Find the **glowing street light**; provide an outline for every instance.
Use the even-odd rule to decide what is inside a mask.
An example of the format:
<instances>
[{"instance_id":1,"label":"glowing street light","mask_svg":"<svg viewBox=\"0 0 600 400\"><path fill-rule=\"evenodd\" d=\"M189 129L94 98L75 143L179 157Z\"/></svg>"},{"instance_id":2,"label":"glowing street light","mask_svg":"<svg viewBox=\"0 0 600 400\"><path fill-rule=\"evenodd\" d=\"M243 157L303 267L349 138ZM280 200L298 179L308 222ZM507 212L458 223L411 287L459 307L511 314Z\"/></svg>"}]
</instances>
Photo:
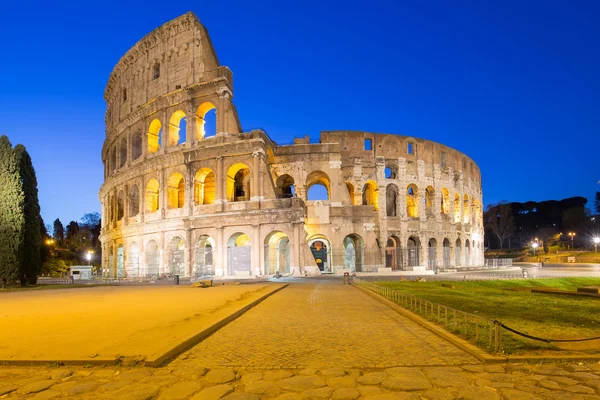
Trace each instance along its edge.
<instances>
[{"instance_id":1,"label":"glowing street light","mask_svg":"<svg viewBox=\"0 0 600 400\"><path fill-rule=\"evenodd\" d=\"M537 242L533 242L535 243L532 243L532 247L534 251L534 257L536 253L536 249L537 249L539 245Z\"/></svg>"},{"instance_id":2,"label":"glowing street light","mask_svg":"<svg viewBox=\"0 0 600 400\"><path fill-rule=\"evenodd\" d=\"M594 237L593 240L595 247L595 252L599 251L597 249L598 245L600 242L600 237Z\"/></svg>"},{"instance_id":3,"label":"glowing street light","mask_svg":"<svg viewBox=\"0 0 600 400\"><path fill-rule=\"evenodd\" d=\"M572 241L572 249L574 249L574 236L577 234L574 232L570 232L567 234L571 237Z\"/></svg>"},{"instance_id":4,"label":"glowing street light","mask_svg":"<svg viewBox=\"0 0 600 400\"><path fill-rule=\"evenodd\" d=\"M93 252L94 251L88 251L86 255L86 258L88 262L88 266L90 264Z\"/></svg>"}]
</instances>

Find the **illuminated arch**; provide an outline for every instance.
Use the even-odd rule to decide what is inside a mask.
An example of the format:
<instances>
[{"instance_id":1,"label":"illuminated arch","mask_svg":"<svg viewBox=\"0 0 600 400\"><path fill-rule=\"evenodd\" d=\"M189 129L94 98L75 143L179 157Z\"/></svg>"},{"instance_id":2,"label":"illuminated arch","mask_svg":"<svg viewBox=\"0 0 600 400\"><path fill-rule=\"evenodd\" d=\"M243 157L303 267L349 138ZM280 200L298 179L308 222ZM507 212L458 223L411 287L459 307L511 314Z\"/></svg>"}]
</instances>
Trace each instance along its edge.
<instances>
[{"instance_id":1,"label":"illuminated arch","mask_svg":"<svg viewBox=\"0 0 600 400\"><path fill-rule=\"evenodd\" d=\"M145 200L146 208L146 212L151 213L156 212L159 208L159 182L155 179L151 179L146 186Z\"/></svg>"},{"instance_id":2,"label":"illuminated arch","mask_svg":"<svg viewBox=\"0 0 600 400\"><path fill-rule=\"evenodd\" d=\"M456 223L460 223L461 221L461 204L460 195L457 193L455 193L454 200L454 222Z\"/></svg>"},{"instance_id":3,"label":"illuminated arch","mask_svg":"<svg viewBox=\"0 0 600 400\"><path fill-rule=\"evenodd\" d=\"M449 199L449 192L447 188L442 188L441 205L441 214L446 215L448 215L450 210Z\"/></svg>"},{"instance_id":4,"label":"illuminated arch","mask_svg":"<svg viewBox=\"0 0 600 400\"><path fill-rule=\"evenodd\" d=\"M285 174L278 177L276 182L277 190L276 194L278 198L289 198L294 197L295 191L294 181L293 177L287 174Z\"/></svg>"},{"instance_id":5,"label":"illuminated arch","mask_svg":"<svg viewBox=\"0 0 600 400\"><path fill-rule=\"evenodd\" d=\"M199 278L212 276L215 272L214 259L214 252L216 252L216 245L214 239L208 235L201 235L198 239L195 248L195 276Z\"/></svg>"},{"instance_id":6,"label":"illuminated arch","mask_svg":"<svg viewBox=\"0 0 600 400\"><path fill-rule=\"evenodd\" d=\"M162 132L162 125L159 119L155 119L150 122L147 137L148 135L148 153L155 153L160 149Z\"/></svg>"},{"instance_id":7,"label":"illuminated arch","mask_svg":"<svg viewBox=\"0 0 600 400\"><path fill-rule=\"evenodd\" d=\"M173 113L169 121L168 138L168 146L173 146L185 143L186 139L185 120L186 115L182 110L178 110Z\"/></svg>"},{"instance_id":8,"label":"illuminated arch","mask_svg":"<svg viewBox=\"0 0 600 400\"><path fill-rule=\"evenodd\" d=\"M251 273L251 255L252 253L250 236L242 232L238 232L231 235L227 242L228 258L228 271L229 275L235 275L240 272Z\"/></svg>"},{"instance_id":9,"label":"illuminated arch","mask_svg":"<svg viewBox=\"0 0 600 400\"><path fill-rule=\"evenodd\" d=\"M350 197L350 204L352 205L356 205L355 202L355 192L354 187L350 182L346 181L345 183Z\"/></svg>"},{"instance_id":10,"label":"illuminated arch","mask_svg":"<svg viewBox=\"0 0 600 400\"><path fill-rule=\"evenodd\" d=\"M169 178L167 182L167 207L170 209L182 208L184 206L185 188L185 184L183 175L177 172L172 174Z\"/></svg>"},{"instance_id":11,"label":"illuminated arch","mask_svg":"<svg viewBox=\"0 0 600 400\"><path fill-rule=\"evenodd\" d=\"M469 201L469 197L466 193L464 196L464 217L463 221L465 224L470 222L470 212Z\"/></svg>"},{"instance_id":12,"label":"illuminated arch","mask_svg":"<svg viewBox=\"0 0 600 400\"><path fill-rule=\"evenodd\" d=\"M411 184L407 186L406 197L406 209L407 217L412 218L419 218L418 201L418 188L415 184Z\"/></svg>"},{"instance_id":13,"label":"illuminated arch","mask_svg":"<svg viewBox=\"0 0 600 400\"><path fill-rule=\"evenodd\" d=\"M145 266L142 272L141 271L142 276L153 277L158 277L160 270L160 248L156 240L150 240L145 247Z\"/></svg>"},{"instance_id":14,"label":"illuminated arch","mask_svg":"<svg viewBox=\"0 0 600 400\"><path fill-rule=\"evenodd\" d=\"M206 115L212 110L216 110L215 105L210 102L203 102L198 108L196 114L196 125L195 140L201 140L206 137Z\"/></svg>"},{"instance_id":15,"label":"illuminated arch","mask_svg":"<svg viewBox=\"0 0 600 400\"><path fill-rule=\"evenodd\" d=\"M363 185L362 198L362 205L372 205L376 211L378 208L378 188L377 184L373 181L368 181Z\"/></svg>"},{"instance_id":16,"label":"illuminated arch","mask_svg":"<svg viewBox=\"0 0 600 400\"><path fill-rule=\"evenodd\" d=\"M203 168L198 170L195 176L194 181L194 200L195 204L199 205L206 204L213 204L216 196L215 191L216 188L215 183L215 175L213 171L209 168Z\"/></svg>"},{"instance_id":17,"label":"illuminated arch","mask_svg":"<svg viewBox=\"0 0 600 400\"><path fill-rule=\"evenodd\" d=\"M288 237L284 232L278 231L273 231L266 236L264 242L265 249L264 254L265 259L264 261L265 269L264 273L268 275L279 273L290 273L290 258L291 254L290 247L290 242Z\"/></svg>"},{"instance_id":18,"label":"illuminated arch","mask_svg":"<svg viewBox=\"0 0 600 400\"><path fill-rule=\"evenodd\" d=\"M433 207L435 196L435 189L431 186L427 186L425 192L425 197L424 202L425 200L425 206L427 214L431 214L433 211Z\"/></svg>"},{"instance_id":19,"label":"illuminated arch","mask_svg":"<svg viewBox=\"0 0 600 400\"><path fill-rule=\"evenodd\" d=\"M131 186L129 194L129 210L128 216L131 217L137 216L139 213L139 200L140 202L139 190L138 186L135 184Z\"/></svg>"},{"instance_id":20,"label":"illuminated arch","mask_svg":"<svg viewBox=\"0 0 600 400\"><path fill-rule=\"evenodd\" d=\"M250 200L250 190L251 186L250 183L251 173L249 167L242 163L235 163L228 170L226 180L227 178L226 187L227 198L229 202L239 201L246 201Z\"/></svg>"},{"instance_id":21,"label":"illuminated arch","mask_svg":"<svg viewBox=\"0 0 600 400\"><path fill-rule=\"evenodd\" d=\"M330 200L330 180L327 174L321 171L313 171L307 176L306 185L307 196L307 200ZM316 198L319 197L325 197L320 195L317 188L319 186L323 187L326 191L326 198ZM312 191L309 189L315 187Z\"/></svg>"},{"instance_id":22,"label":"illuminated arch","mask_svg":"<svg viewBox=\"0 0 600 400\"><path fill-rule=\"evenodd\" d=\"M187 275L185 272L185 242L180 236L176 236L171 239L168 250L169 250L169 271L168 271L170 275Z\"/></svg>"},{"instance_id":23,"label":"illuminated arch","mask_svg":"<svg viewBox=\"0 0 600 400\"><path fill-rule=\"evenodd\" d=\"M386 189L386 215L389 217L397 217L397 209L398 187L394 184L389 184Z\"/></svg>"},{"instance_id":24,"label":"illuminated arch","mask_svg":"<svg viewBox=\"0 0 600 400\"><path fill-rule=\"evenodd\" d=\"M364 242L361 236L353 233L345 237L343 241L344 255L344 268L349 269L353 272L362 272L364 263Z\"/></svg>"}]
</instances>

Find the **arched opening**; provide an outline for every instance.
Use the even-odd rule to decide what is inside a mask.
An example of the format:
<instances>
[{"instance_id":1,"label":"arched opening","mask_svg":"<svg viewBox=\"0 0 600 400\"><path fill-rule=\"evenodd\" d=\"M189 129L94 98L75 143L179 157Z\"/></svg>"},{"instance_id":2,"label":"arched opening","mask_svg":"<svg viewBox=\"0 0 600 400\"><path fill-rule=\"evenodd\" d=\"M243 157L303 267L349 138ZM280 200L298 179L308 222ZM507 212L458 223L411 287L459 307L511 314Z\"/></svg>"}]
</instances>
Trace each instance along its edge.
<instances>
[{"instance_id":1,"label":"arched opening","mask_svg":"<svg viewBox=\"0 0 600 400\"><path fill-rule=\"evenodd\" d=\"M214 105L209 102L205 102L199 106L197 110L196 127L196 140L201 140L206 137L215 136L216 134L216 109Z\"/></svg>"},{"instance_id":2,"label":"arched opening","mask_svg":"<svg viewBox=\"0 0 600 400\"><path fill-rule=\"evenodd\" d=\"M362 194L362 205L369 205L373 206L376 211L378 210L378 188L374 181L367 181L363 187Z\"/></svg>"},{"instance_id":3,"label":"arched opening","mask_svg":"<svg viewBox=\"0 0 600 400\"><path fill-rule=\"evenodd\" d=\"M397 205L398 189L396 185L391 184L386 187L386 215L389 217L397 217Z\"/></svg>"},{"instance_id":4,"label":"arched opening","mask_svg":"<svg viewBox=\"0 0 600 400\"><path fill-rule=\"evenodd\" d=\"M109 249L108 260L108 267L106 272L105 270L105 276L108 277L114 277L114 267L115 269L114 260L114 247L111 245Z\"/></svg>"},{"instance_id":5,"label":"arched opening","mask_svg":"<svg viewBox=\"0 0 600 400\"><path fill-rule=\"evenodd\" d=\"M313 256L318 267L321 272L331 272L331 246L329 241L325 238L319 235L318 235L309 240L309 247Z\"/></svg>"},{"instance_id":6,"label":"arched opening","mask_svg":"<svg viewBox=\"0 0 600 400\"><path fill-rule=\"evenodd\" d=\"M124 261L125 257L124 246L120 244L117 249L117 279L123 278L124 276Z\"/></svg>"},{"instance_id":7,"label":"arched opening","mask_svg":"<svg viewBox=\"0 0 600 400\"><path fill-rule=\"evenodd\" d=\"M144 269L142 272L143 276L154 278L158 278L160 271L160 250L158 244L155 240L151 240L146 244L145 251L146 260Z\"/></svg>"},{"instance_id":8,"label":"arched opening","mask_svg":"<svg viewBox=\"0 0 600 400\"><path fill-rule=\"evenodd\" d=\"M114 147L111 149L110 158L110 173L114 172L117 168L117 154L116 147Z\"/></svg>"},{"instance_id":9,"label":"arched opening","mask_svg":"<svg viewBox=\"0 0 600 400\"><path fill-rule=\"evenodd\" d=\"M128 253L127 261L127 278L133 278L140 277L139 256L139 246L135 242L130 245Z\"/></svg>"},{"instance_id":10,"label":"arched opening","mask_svg":"<svg viewBox=\"0 0 600 400\"><path fill-rule=\"evenodd\" d=\"M455 266L457 267L462 266L461 255L461 243L460 239L457 239L455 245Z\"/></svg>"},{"instance_id":11,"label":"arched opening","mask_svg":"<svg viewBox=\"0 0 600 400\"><path fill-rule=\"evenodd\" d=\"M364 263L364 250L363 239L359 235L355 234L350 234L344 238L343 242L344 252L344 268L349 269L353 272L362 272Z\"/></svg>"},{"instance_id":12,"label":"arched opening","mask_svg":"<svg viewBox=\"0 0 600 400\"><path fill-rule=\"evenodd\" d=\"M454 199L454 222L458 224L461 220L461 210L460 197L458 193L456 193Z\"/></svg>"},{"instance_id":13,"label":"arched opening","mask_svg":"<svg viewBox=\"0 0 600 400\"><path fill-rule=\"evenodd\" d=\"M203 168L198 170L195 176L194 181L194 200L195 204L199 205L206 204L213 204L216 196L215 193L216 188L215 183L215 175L211 169L207 168Z\"/></svg>"},{"instance_id":14,"label":"arched opening","mask_svg":"<svg viewBox=\"0 0 600 400\"><path fill-rule=\"evenodd\" d=\"M432 270L437 272L437 241L435 238L431 238L428 243L428 270Z\"/></svg>"},{"instance_id":15,"label":"arched opening","mask_svg":"<svg viewBox=\"0 0 600 400\"><path fill-rule=\"evenodd\" d=\"M173 173L169 178L167 184L167 207L170 209L182 208L184 205L185 189L185 185L183 175L179 173Z\"/></svg>"},{"instance_id":16,"label":"arched opening","mask_svg":"<svg viewBox=\"0 0 600 400\"><path fill-rule=\"evenodd\" d=\"M294 179L289 175L286 174L279 176L276 182L277 188L277 198L291 198L295 196Z\"/></svg>"},{"instance_id":17,"label":"arched opening","mask_svg":"<svg viewBox=\"0 0 600 400\"><path fill-rule=\"evenodd\" d=\"M121 220L124 216L124 193L121 189L118 194L117 199L117 220Z\"/></svg>"},{"instance_id":18,"label":"arched opening","mask_svg":"<svg viewBox=\"0 0 600 400\"><path fill-rule=\"evenodd\" d=\"M127 140L124 136L120 141L119 150L119 168L120 168L124 167L127 161Z\"/></svg>"},{"instance_id":19,"label":"arched opening","mask_svg":"<svg viewBox=\"0 0 600 400\"><path fill-rule=\"evenodd\" d=\"M306 187L307 189L307 200L330 200L330 181L328 175L321 171L312 171L307 177Z\"/></svg>"},{"instance_id":20,"label":"arched opening","mask_svg":"<svg viewBox=\"0 0 600 400\"><path fill-rule=\"evenodd\" d=\"M420 248L421 248L419 239L416 237L410 237L407 242L407 266L412 267L419 266L420 262Z\"/></svg>"},{"instance_id":21,"label":"arched opening","mask_svg":"<svg viewBox=\"0 0 600 400\"><path fill-rule=\"evenodd\" d=\"M384 175L386 179L396 179L397 177L397 166L394 164L390 162L389 161L386 165L384 172Z\"/></svg>"},{"instance_id":22,"label":"arched opening","mask_svg":"<svg viewBox=\"0 0 600 400\"><path fill-rule=\"evenodd\" d=\"M147 137L148 135L148 153L153 153L157 152L160 148L161 143L162 139L162 125L159 119L155 119L150 122Z\"/></svg>"},{"instance_id":23,"label":"arched opening","mask_svg":"<svg viewBox=\"0 0 600 400\"><path fill-rule=\"evenodd\" d=\"M433 213L433 207L435 195L435 191L433 187L432 186L428 186L426 187L425 196L425 202L426 214L428 215L432 215Z\"/></svg>"},{"instance_id":24,"label":"arched opening","mask_svg":"<svg viewBox=\"0 0 600 400\"><path fill-rule=\"evenodd\" d=\"M227 175L227 197L229 202L240 201L249 201L251 193L250 194L251 180L250 181L251 174L250 169L244 164L240 163L236 163L229 168Z\"/></svg>"},{"instance_id":25,"label":"arched opening","mask_svg":"<svg viewBox=\"0 0 600 400\"><path fill-rule=\"evenodd\" d=\"M186 139L186 116L184 112L180 110L176 110L171 116L169 123L168 146L173 146L185 143Z\"/></svg>"},{"instance_id":26,"label":"arched opening","mask_svg":"<svg viewBox=\"0 0 600 400\"><path fill-rule=\"evenodd\" d=\"M355 205L355 192L354 187L350 182L346 181L345 183L350 197L350 203L351 205Z\"/></svg>"},{"instance_id":27,"label":"arched opening","mask_svg":"<svg viewBox=\"0 0 600 400\"><path fill-rule=\"evenodd\" d=\"M116 221L115 204L115 198L112 194L109 198L108 211L109 209L109 221L114 222Z\"/></svg>"},{"instance_id":28,"label":"arched opening","mask_svg":"<svg viewBox=\"0 0 600 400\"><path fill-rule=\"evenodd\" d=\"M470 214L469 199L468 195L465 194L464 197L464 223L466 224L470 222Z\"/></svg>"},{"instance_id":29,"label":"arched opening","mask_svg":"<svg viewBox=\"0 0 600 400\"><path fill-rule=\"evenodd\" d=\"M158 211L159 207L159 184L156 179L152 179L147 183L145 196L146 210L147 213L152 213Z\"/></svg>"},{"instance_id":30,"label":"arched opening","mask_svg":"<svg viewBox=\"0 0 600 400\"><path fill-rule=\"evenodd\" d=\"M137 216L139 213L139 209L140 199L139 190L138 186L135 184L131 186L129 196L129 212L128 216L131 217Z\"/></svg>"},{"instance_id":31,"label":"arched opening","mask_svg":"<svg viewBox=\"0 0 600 400\"><path fill-rule=\"evenodd\" d=\"M132 154L132 160L136 160L140 157L141 157L143 150L143 139L141 130L137 130L132 136L132 146L131 150Z\"/></svg>"},{"instance_id":32,"label":"arched opening","mask_svg":"<svg viewBox=\"0 0 600 400\"><path fill-rule=\"evenodd\" d=\"M469 266L471 265L471 254L470 243L468 239L465 242L465 260L464 265L468 267Z\"/></svg>"},{"instance_id":33,"label":"arched opening","mask_svg":"<svg viewBox=\"0 0 600 400\"><path fill-rule=\"evenodd\" d=\"M195 247L195 276L198 278L208 277L213 276L215 272L214 265L214 252L216 248L215 243L213 238L207 235L202 235L198 240Z\"/></svg>"},{"instance_id":34,"label":"arched opening","mask_svg":"<svg viewBox=\"0 0 600 400\"><path fill-rule=\"evenodd\" d=\"M391 236L387 239L386 246L386 268L391 268L393 271L398 270L402 270L402 253L400 244L400 240L395 236Z\"/></svg>"},{"instance_id":35,"label":"arched opening","mask_svg":"<svg viewBox=\"0 0 600 400\"><path fill-rule=\"evenodd\" d=\"M411 184L407 187L406 200L406 207L407 217L412 218L418 218L418 189L415 184Z\"/></svg>"},{"instance_id":36,"label":"arched opening","mask_svg":"<svg viewBox=\"0 0 600 400\"><path fill-rule=\"evenodd\" d=\"M291 254L290 247L290 242L288 236L284 233L280 231L275 231L267 235L264 242L265 249L264 253L265 259L265 274L272 275L278 272L282 274L290 273L290 258Z\"/></svg>"},{"instance_id":37,"label":"arched opening","mask_svg":"<svg viewBox=\"0 0 600 400\"><path fill-rule=\"evenodd\" d=\"M444 188L442 189L441 206L441 214L446 215L450 214L449 213L449 193L448 189Z\"/></svg>"},{"instance_id":38,"label":"arched opening","mask_svg":"<svg viewBox=\"0 0 600 400\"><path fill-rule=\"evenodd\" d=\"M182 276L185 275L185 243L182 238L175 236L177 237L172 238L169 245L169 275L178 275Z\"/></svg>"},{"instance_id":39,"label":"arched opening","mask_svg":"<svg viewBox=\"0 0 600 400\"><path fill-rule=\"evenodd\" d=\"M450 252L450 242L446 237L443 242L443 268L446 269L450 267L450 261L451 257Z\"/></svg>"},{"instance_id":40,"label":"arched opening","mask_svg":"<svg viewBox=\"0 0 600 400\"><path fill-rule=\"evenodd\" d=\"M480 210L479 203L473 196L471 201L473 206L472 207L472 222L477 226L479 222L479 214Z\"/></svg>"},{"instance_id":41,"label":"arched opening","mask_svg":"<svg viewBox=\"0 0 600 400\"><path fill-rule=\"evenodd\" d=\"M227 243L228 253L228 269L229 275L243 275L247 276L252 275L251 264L251 243L249 235L239 232L230 236L230 237Z\"/></svg>"}]
</instances>

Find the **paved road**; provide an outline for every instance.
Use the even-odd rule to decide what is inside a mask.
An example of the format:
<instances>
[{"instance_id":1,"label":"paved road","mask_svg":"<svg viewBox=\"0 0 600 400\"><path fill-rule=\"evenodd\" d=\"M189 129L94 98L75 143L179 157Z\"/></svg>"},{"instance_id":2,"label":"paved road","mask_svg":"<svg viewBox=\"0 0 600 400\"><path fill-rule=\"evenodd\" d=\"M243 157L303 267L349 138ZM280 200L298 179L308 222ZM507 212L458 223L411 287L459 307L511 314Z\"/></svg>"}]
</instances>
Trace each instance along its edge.
<instances>
[{"instance_id":1,"label":"paved road","mask_svg":"<svg viewBox=\"0 0 600 400\"><path fill-rule=\"evenodd\" d=\"M274 295L191 350L184 356L185 360L176 360L173 365L177 366L182 362L211 367L252 367L257 369L272 368L300 368L304 367L321 368L331 366L350 368L381 368L399 366L415 366L476 364L478 360L353 287L343 285L339 279L298 279L287 288Z\"/></svg>"}]
</instances>

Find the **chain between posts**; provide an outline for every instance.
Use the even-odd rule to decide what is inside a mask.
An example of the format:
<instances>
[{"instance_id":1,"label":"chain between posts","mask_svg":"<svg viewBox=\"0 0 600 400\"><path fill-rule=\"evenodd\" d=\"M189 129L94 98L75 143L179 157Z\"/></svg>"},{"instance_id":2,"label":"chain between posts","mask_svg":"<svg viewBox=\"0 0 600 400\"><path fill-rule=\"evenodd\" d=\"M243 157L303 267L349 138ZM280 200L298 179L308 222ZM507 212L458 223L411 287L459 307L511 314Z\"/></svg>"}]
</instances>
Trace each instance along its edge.
<instances>
[{"instance_id":1,"label":"chain between posts","mask_svg":"<svg viewBox=\"0 0 600 400\"><path fill-rule=\"evenodd\" d=\"M480 347L486 348L489 352L498 353L502 351L502 325L497 321L490 320L474 314L468 313L443 305L434 303L417 297L411 294L404 293L384 286L355 277L352 284L363 287L386 298L391 301L434 322L442 326L447 330L458 335ZM490 331L486 341L486 336L482 336L482 328L485 332L484 326ZM435 310L437 306L437 317ZM423 311L423 302L425 306Z\"/></svg>"}]
</instances>

